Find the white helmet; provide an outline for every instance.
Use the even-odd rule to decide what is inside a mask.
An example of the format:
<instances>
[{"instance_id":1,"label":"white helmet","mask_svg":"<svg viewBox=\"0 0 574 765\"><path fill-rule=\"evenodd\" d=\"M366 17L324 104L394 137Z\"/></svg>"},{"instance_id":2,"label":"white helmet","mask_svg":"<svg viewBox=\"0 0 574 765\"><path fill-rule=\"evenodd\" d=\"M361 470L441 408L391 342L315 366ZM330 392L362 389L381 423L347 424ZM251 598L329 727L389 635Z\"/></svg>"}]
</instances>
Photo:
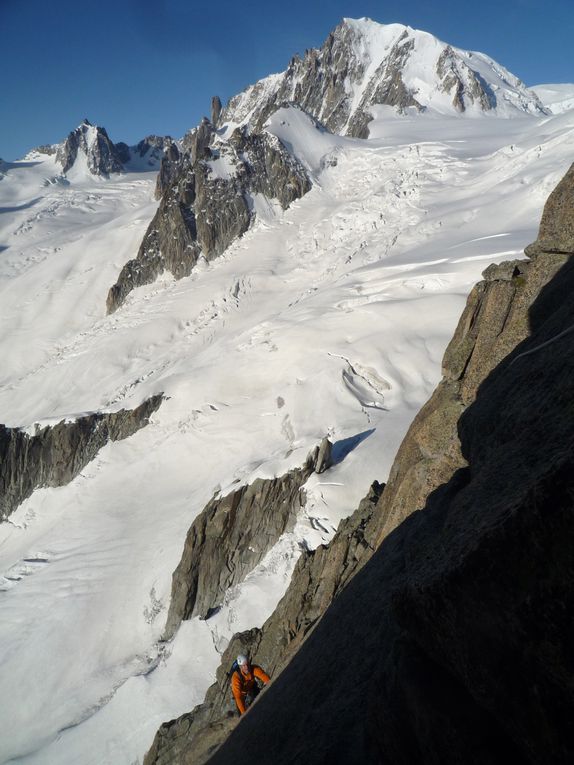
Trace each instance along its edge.
<instances>
[{"instance_id":1,"label":"white helmet","mask_svg":"<svg viewBox=\"0 0 574 765\"><path fill-rule=\"evenodd\" d=\"M237 663L240 667L244 665L248 665L249 663L247 656L241 654L237 656Z\"/></svg>"}]
</instances>

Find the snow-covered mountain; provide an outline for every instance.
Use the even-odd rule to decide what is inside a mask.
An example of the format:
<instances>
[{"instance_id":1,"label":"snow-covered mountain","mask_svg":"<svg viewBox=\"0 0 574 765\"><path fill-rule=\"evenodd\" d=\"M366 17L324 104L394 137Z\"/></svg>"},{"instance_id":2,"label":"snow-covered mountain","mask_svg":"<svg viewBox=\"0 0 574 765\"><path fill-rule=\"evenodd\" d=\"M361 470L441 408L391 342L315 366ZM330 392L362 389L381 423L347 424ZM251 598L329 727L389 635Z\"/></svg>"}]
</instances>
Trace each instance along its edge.
<instances>
[{"instance_id":1,"label":"snow-covered mountain","mask_svg":"<svg viewBox=\"0 0 574 765\"><path fill-rule=\"evenodd\" d=\"M170 136L164 137L151 135L141 140L137 145L129 146L123 142L113 143L104 127L94 125L86 118L78 127L71 131L65 140L58 144L40 146L28 153L24 159L34 160L39 155L55 155L56 162L61 166L61 172L65 178L71 177L80 178L87 174L106 177L111 174L139 170L149 170L158 168L164 153L174 144Z\"/></svg>"},{"instance_id":2,"label":"snow-covered mountain","mask_svg":"<svg viewBox=\"0 0 574 765\"><path fill-rule=\"evenodd\" d=\"M284 102L296 102L334 132L357 137L367 137L374 107L387 104L402 112L409 109L446 114L511 116L520 113L544 115L545 109L535 93L527 89L521 81L492 59L481 53L465 51L443 43L431 34L399 24L382 25L366 18L357 20L346 19L331 33L321 48L308 50L303 58L294 57L285 72L267 77L233 98L221 114L220 121L261 127L271 112Z\"/></svg>"},{"instance_id":3,"label":"snow-covered mountain","mask_svg":"<svg viewBox=\"0 0 574 765\"><path fill-rule=\"evenodd\" d=\"M534 239L543 203L574 157L574 127L568 113L552 116L515 78L482 54L466 54L406 27L345 20L322 47L233 99L176 144L147 140L117 171L91 173L88 152L106 143L95 125L80 125L75 163L63 174L64 149L34 152L23 161L3 164L0 185L0 418L14 444L15 428L33 458L41 433L63 421L97 440L97 456L59 486L41 482L0 527L0 762L24 765L130 765L142 758L160 724L201 702L232 634L262 624L286 589L299 554L329 540L375 480L385 480L402 435L440 377L440 359L470 289L486 265L520 255ZM305 500L252 570L229 588L208 619L185 618L170 643L163 642L173 573L180 561L187 531L206 504L259 479L270 479L306 465L307 456L327 434L338 457L328 471L306 475ZM93 413L123 417L150 400L149 423L126 438L109 438ZM110 314L110 289L120 283L123 292ZM111 148L97 152L113 161ZM9 473L17 478L16 457Z\"/></svg>"},{"instance_id":4,"label":"snow-covered mountain","mask_svg":"<svg viewBox=\"0 0 574 765\"><path fill-rule=\"evenodd\" d=\"M107 298L108 311L114 312L132 290L151 282L167 270L177 278L188 275L201 255L208 260L220 255L235 238L245 233L257 216L266 217L277 201L284 208L310 189L312 176L321 168L315 160L301 163L268 128L267 120L282 106L293 105L304 111L315 124L316 135L326 131L365 138L377 111L389 107L401 114L410 109L430 115L542 115L547 113L535 94L527 90L519 80L483 54L466 52L448 46L429 34L399 25L380 25L368 19L355 20L345 19L333 32L320 50L307 51L304 59L294 58L286 72L266 78L237 96L222 111L219 99L213 99L211 123L207 118L185 137L176 156L172 151L163 161L158 181L158 195L164 197L136 256L125 265Z\"/></svg>"}]
</instances>

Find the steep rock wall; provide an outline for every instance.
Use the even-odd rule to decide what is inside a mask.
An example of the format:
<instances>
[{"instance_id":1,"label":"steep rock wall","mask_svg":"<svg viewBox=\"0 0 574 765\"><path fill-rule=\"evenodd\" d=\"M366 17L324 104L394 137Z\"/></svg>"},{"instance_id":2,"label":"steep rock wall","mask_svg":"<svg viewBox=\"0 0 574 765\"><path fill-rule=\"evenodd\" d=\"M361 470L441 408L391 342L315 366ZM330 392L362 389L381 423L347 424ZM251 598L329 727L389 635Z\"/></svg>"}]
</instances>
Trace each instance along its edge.
<instances>
[{"instance_id":1,"label":"steep rock wall","mask_svg":"<svg viewBox=\"0 0 574 765\"><path fill-rule=\"evenodd\" d=\"M247 763L257 751L274 763L453 763L570 763L574 755L574 738L570 723L574 708L573 610L574 604L574 414L572 384L574 377L574 247L568 248L567 230L574 219L574 204L565 209L557 200L571 199L572 170L545 209L540 233L556 229L558 248L542 236L530 251L532 261L487 268L486 280L474 289L445 358L445 378L407 434L373 519L381 545L334 602L292 661L209 761L215 765Z\"/></svg>"},{"instance_id":2,"label":"steep rock wall","mask_svg":"<svg viewBox=\"0 0 574 765\"><path fill-rule=\"evenodd\" d=\"M132 410L124 410L114 413L94 413L69 422L63 421L52 427L45 427L30 435L20 430L0 425L0 519L5 520L36 488L62 486L74 479L108 441L115 441L128 437L147 424L152 413L159 409L163 395L156 395Z\"/></svg>"},{"instance_id":3,"label":"steep rock wall","mask_svg":"<svg viewBox=\"0 0 574 765\"><path fill-rule=\"evenodd\" d=\"M330 544L302 554L296 565L289 588L272 615L260 629L252 629L234 636L223 655L215 683L208 690L204 702L192 711L162 726L157 733L153 744L144 761L144 765L202 765L236 725L239 719L230 691L228 671L238 653L246 653L275 679L335 597L369 557L372 550L371 543L364 532L384 487L375 482L355 513L342 522Z\"/></svg>"}]
</instances>

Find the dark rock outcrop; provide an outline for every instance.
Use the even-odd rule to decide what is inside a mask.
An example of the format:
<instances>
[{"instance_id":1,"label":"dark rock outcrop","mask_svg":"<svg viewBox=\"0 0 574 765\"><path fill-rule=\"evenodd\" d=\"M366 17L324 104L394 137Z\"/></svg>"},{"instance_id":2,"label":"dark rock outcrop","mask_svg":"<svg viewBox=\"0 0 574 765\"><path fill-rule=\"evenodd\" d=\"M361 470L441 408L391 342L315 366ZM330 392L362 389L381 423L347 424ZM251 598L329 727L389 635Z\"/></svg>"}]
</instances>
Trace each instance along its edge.
<instances>
[{"instance_id":1,"label":"dark rock outcrop","mask_svg":"<svg viewBox=\"0 0 574 765\"><path fill-rule=\"evenodd\" d=\"M160 167L156 182L155 195L155 199L161 199L166 190L171 186L180 170L180 163L181 155L176 143L172 141L166 146L160 163Z\"/></svg>"},{"instance_id":2,"label":"dark rock outcrop","mask_svg":"<svg viewBox=\"0 0 574 765\"><path fill-rule=\"evenodd\" d=\"M408 107L413 107L418 111L422 111L423 107L416 99L412 91L407 88L402 77L402 71L414 46L414 40L409 40L406 32L379 66L374 76L368 85L358 107L351 115L348 123L347 134L359 138L368 138L369 134L368 124L372 118L369 107L375 104L383 104L395 107L399 113L403 113Z\"/></svg>"},{"instance_id":3,"label":"dark rock outcrop","mask_svg":"<svg viewBox=\"0 0 574 765\"><path fill-rule=\"evenodd\" d=\"M570 763L574 756L574 738L570 723L574 709L574 620L574 466L572 384L574 377L574 249L563 248L574 213L556 202L568 191L570 173L545 210L541 231L553 231L562 252L537 249L533 260L490 267L471 295L445 359L443 381L406 436L373 519L380 546L333 603L292 661L209 761L215 765L247 763L258 750L276 765L297 762L436 763Z\"/></svg>"},{"instance_id":4,"label":"dark rock outcrop","mask_svg":"<svg viewBox=\"0 0 574 765\"><path fill-rule=\"evenodd\" d=\"M275 679L335 597L370 556L371 543L366 537L365 531L383 487L375 482L355 513L342 522L330 544L302 554L295 568L289 588L272 615L260 629L252 629L234 636L223 655L215 683L208 689L204 703L177 719L165 724L160 728L143 765L202 765L240 721L230 692L228 671L238 653L249 654L254 662L264 667Z\"/></svg>"},{"instance_id":5,"label":"dark rock outcrop","mask_svg":"<svg viewBox=\"0 0 574 765\"><path fill-rule=\"evenodd\" d=\"M142 139L136 146L132 147L131 152L141 158L147 157L148 162L151 166L161 159L165 152L173 146L174 142L170 136L160 136L152 134Z\"/></svg>"},{"instance_id":6,"label":"dark rock outcrop","mask_svg":"<svg viewBox=\"0 0 574 765\"><path fill-rule=\"evenodd\" d=\"M207 261L219 256L238 237L247 231L253 219L253 194L263 194L270 199L276 199L284 210L310 189L311 183L302 165L293 157L276 137L268 133L254 134L238 128L228 141L219 140L207 119L184 139L185 153L177 160L167 160L161 169L158 190L165 189L158 209L147 231L137 256L124 266L115 285L110 289L107 300L108 313L115 311L132 289L153 282L165 269L178 279L189 275L201 254Z\"/></svg>"},{"instance_id":7,"label":"dark rock outcrop","mask_svg":"<svg viewBox=\"0 0 574 765\"><path fill-rule=\"evenodd\" d=\"M564 178L552 193L548 199L544 209L537 240L526 248L526 253L531 259L543 253L562 253L571 254L574 250L574 216L572 212L574 205L574 165L572 165Z\"/></svg>"},{"instance_id":8,"label":"dark rock outcrop","mask_svg":"<svg viewBox=\"0 0 574 765\"><path fill-rule=\"evenodd\" d=\"M63 173L69 172L76 162L80 154L85 155L88 168L92 174L106 177L113 173L123 172L132 159L137 158L140 170L142 164L141 160L145 159L150 169L156 167L161 161L164 154L174 145L172 139L168 136L149 135L134 146L129 146L124 142L113 143L106 132L105 128L91 124L86 118L81 125L70 133L65 141L59 145L38 147L37 151L50 154L56 154L56 160L62 164Z\"/></svg>"},{"instance_id":9,"label":"dark rock outcrop","mask_svg":"<svg viewBox=\"0 0 574 765\"><path fill-rule=\"evenodd\" d=\"M306 501L302 487L313 472L325 469L325 453L330 451L325 439L320 447L313 450L303 466L274 479L258 479L222 497L214 497L196 518L188 532L181 560L173 575L171 600L166 625L166 638L171 638L182 621L197 615L207 618L222 603L226 590L242 581L258 564L284 533L292 529L299 511Z\"/></svg>"},{"instance_id":10,"label":"dark rock outcrop","mask_svg":"<svg viewBox=\"0 0 574 765\"><path fill-rule=\"evenodd\" d=\"M211 111L211 122L217 129L222 109L222 104L219 96L215 96L212 98Z\"/></svg>"},{"instance_id":11,"label":"dark rock outcrop","mask_svg":"<svg viewBox=\"0 0 574 765\"><path fill-rule=\"evenodd\" d=\"M109 138L105 128L92 125L87 119L82 124L69 134L64 143L59 146L56 155L56 160L61 163L63 172L67 173L75 163L79 152L85 154L88 168L92 174L106 176L112 173L120 173L123 169L121 157L115 146Z\"/></svg>"},{"instance_id":12,"label":"dark rock outcrop","mask_svg":"<svg viewBox=\"0 0 574 765\"><path fill-rule=\"evenodd\" d=\"M130 161L131 157L131 153L130 148L125 142L118 142L114 144L115 151L118 158L122 165L122 166Z\"/></svg>"},{"instance_id":13,"label":"dark rock outcrop","mask_svg":"<svg viewBox=\"0 0 574 765\"><path fill-rule=\"evenodd\" d=\"M63 421L52 427L41 428L33 435L0 424L0 520L4 520L37 488L62 486L73 480L107 442L119 440L130 436L147 424L152 413L158 409L163 398L161 394L149 399L133 410L124 410L114 413L94 413L69 422Z\"/></svg>"},{"instance_id":14,"label":"dark rock outcrop","mask_svg":"<svg viewBox=\"0 0 574 765\"><path fill-rule=\"evenodd\" d=\"M441 88L443 92L453 95L452 102L457 111L464 112L468 105L477 103L482 111L488 111L496 107L496 98L494 94L478 74L474 71L462 60L457 56L451 46L446 46L437 63L437 73L442 83Z\"/></svg>"}]
</instances>

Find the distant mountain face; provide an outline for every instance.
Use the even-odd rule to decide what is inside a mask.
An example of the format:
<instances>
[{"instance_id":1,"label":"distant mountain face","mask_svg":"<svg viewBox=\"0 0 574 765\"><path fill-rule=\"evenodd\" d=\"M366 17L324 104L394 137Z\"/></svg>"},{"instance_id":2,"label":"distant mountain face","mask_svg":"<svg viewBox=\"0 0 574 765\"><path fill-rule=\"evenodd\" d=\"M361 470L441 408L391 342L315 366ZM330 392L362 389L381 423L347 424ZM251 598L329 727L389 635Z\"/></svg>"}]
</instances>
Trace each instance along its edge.
<instances>
[{"instance_id":1,"label":"distant mountain face","mask_svg":"<svg viewBox=\"0 0 574 765\"><path fill-rule=\"evenodd\" d=\"M503 117L518 113L545 114L546 110L536 95L511 73L484 54L460 50L440 41L432 35L400 24L382 25L367 19L346 19L329 35L322 48L307 50L303 58L294 57L285 72L267 77L231 99L221 114L219 123L248 124L258 130L277 106L285 102L295 102L318 119L331 131L356 137L367 137L372 106L389 104L402 113L411 108L417 111L431 110L439 113L477 115L491 112Z\"/></svg>"},{"instance_id":2,"label":"distant mountain face","mask_svg":"<svg viewBox=\"0 0 574 765\"><path fill-rule=\"evenodd\" d=\"M41 146L36 150L42 153L56 154L56 159L62 166L63 173L67 173L73 168L85 163L85 168L93 175L104 176L130 169L153 169L159 166L165 150L174 143L170 137L151 135L143 139L136 145L131 147L122 142L114 144L110 139L105 128L92 124L86 118L76 129L71 132L63 143L55 146ZM125 168L130 164L136 163L137 167Z\"/></svg>"},{"instance_id":3,"label":"distant mountain face","mask_svg":"<svg viewBox=\"0 0 574 765\"><path fill-rule=\"evenodd\" d=\"M328 37L322 48L308 50L303 58L294 57L285 72L267 77L231 99L224 110L218 97L212 100L211 120L205 118L197 128L188 132L181 142L164 147L155 194L162 202L136 257L125 265L107 300L108 311L114 312L134 288L153 282L165 269L178 278L188 275L202 254L208 261L222 253L233 240L245 233L257 215L255 196L278 201L283 209L310 189L311 181L284 143L268 134L269 119L283 107L294 106L312 121L316 130L367 138L373 109L379 104L394 107L401 113L411 109L418 113L429 109L441 114L510 116L525 113L546 114L540 100L515 77L484 54L467 52L448 46L429 34L399 24L382 25L367 19L344 19Z\"/></svg>"},{"instance_id":4,"label":"distant mountain face","mask_svg":"<svg viewBox=\"0 0 574 765\"><path fill-rule=\"evenodd\" d=\"M87 119L69 134L67 138L59 147L56 154L57 161L61 163L64 174L69 172L79 159L84 157L89 171L95 175L106 175L123 171L122 152L116 148L107 135L105 128L93 125Z\"/></svg>"}]
</instances>

